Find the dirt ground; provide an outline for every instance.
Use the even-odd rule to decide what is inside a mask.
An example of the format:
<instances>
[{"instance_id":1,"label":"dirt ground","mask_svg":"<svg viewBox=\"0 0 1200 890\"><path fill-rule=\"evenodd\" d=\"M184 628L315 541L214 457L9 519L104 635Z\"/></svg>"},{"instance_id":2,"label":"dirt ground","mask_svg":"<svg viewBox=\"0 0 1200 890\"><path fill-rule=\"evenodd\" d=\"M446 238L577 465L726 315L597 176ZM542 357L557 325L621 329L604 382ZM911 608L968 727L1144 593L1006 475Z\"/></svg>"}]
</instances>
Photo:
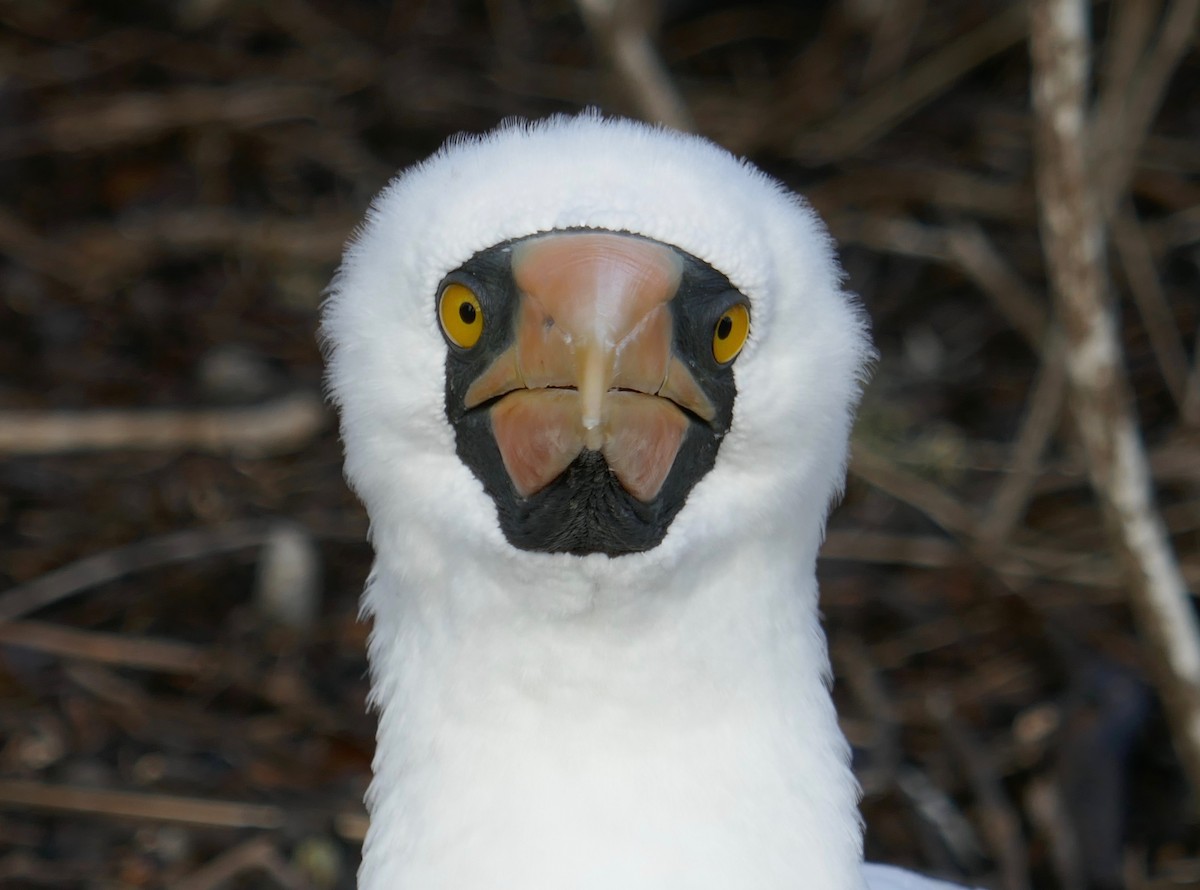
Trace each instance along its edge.
<instances>
[{"instance_id":1,"label":"dirt ground","mask_svg":"<svg viewBox=\"0 0 1200 890\"><path fill-rule=\"evenodd\" d=\"M179 0L175 2L0 2L0 886L16 888L353 888L373 740L357 598L370 564L365 515L343 482L335 420L322 402L317 310L346 238L387 178L459 131L588 107L674 121L745 155L808 197L832 228L852 287L868 307L880 356L858 423L847 495L834 516L819 571L841 711L863 785L868 856L994 889L1200 887L1200 809L1173 744L1154 647L1146 642L1087 475L1055 330L1038 212L1026 5L992 0L831 0L813 3L670 0L653 16L586 21L568 0ZM1200 62L1194 1L1093 3L1095 152L1117 145L1098 190L1112 188L1107 273L1161 516L1189 584L1200 580L1200 302ZM648 38L661 68L622 68L618 43L630 34Z\"/></svg>"}]
</instances>

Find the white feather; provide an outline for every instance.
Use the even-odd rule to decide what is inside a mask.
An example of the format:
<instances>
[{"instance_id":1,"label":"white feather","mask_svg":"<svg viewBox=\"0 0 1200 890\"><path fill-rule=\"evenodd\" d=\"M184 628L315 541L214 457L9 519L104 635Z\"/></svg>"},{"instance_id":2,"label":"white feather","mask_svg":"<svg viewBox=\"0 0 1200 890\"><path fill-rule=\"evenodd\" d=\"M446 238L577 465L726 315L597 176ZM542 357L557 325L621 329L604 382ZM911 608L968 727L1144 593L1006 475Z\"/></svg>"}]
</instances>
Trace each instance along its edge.
<instances>
[{"instance_id":1,"label":"white feather","mask_svg":"<svg viewBox=\"0 0 1200 890\"><path fill-rule=\"evenodd\" d=\"M858 795L828 691L829 663L818 619L814 565L828 506L843 482L848 430L869 348L862 313L842 289L827 233L810 208L775 182L706 141L632 123L586 115L502 128L481 138L457 141L393 181L374 203L332 287L324 312L331 394L341 409L348 478L368 508L377 560L363 603L374 624L369 650L379 729L361 888L614 888L812 888L862 890ZM481 249L531 233L580 226L632 232L678 246L721 270L751 300L752 337L737 363L734 420L713 470L698 483L657 549L616 558L525 552L508 545L484 488L459 460L444 409L445 346L435 321L434 294L442 277Z\"/></svg>"}]
</instances>

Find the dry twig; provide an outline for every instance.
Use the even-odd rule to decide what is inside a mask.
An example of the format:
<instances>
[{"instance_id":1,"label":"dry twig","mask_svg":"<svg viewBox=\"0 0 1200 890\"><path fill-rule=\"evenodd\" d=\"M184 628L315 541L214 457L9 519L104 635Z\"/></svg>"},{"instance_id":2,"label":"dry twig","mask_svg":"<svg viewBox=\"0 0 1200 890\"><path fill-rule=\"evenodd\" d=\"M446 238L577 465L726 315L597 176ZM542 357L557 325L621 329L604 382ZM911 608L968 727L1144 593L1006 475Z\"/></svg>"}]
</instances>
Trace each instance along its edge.
<instances>
[{"instance_id":1,"label":"dry twig","mask_svg":"<svg viewBox=\"0 0 1200 890\"><path fill-rule=\"evenodd\" d=\"M257 837L234 847L189 875L175 885L175 890L212 890L247 872L254 871L264 872L272 878L277 885L292 890L307 890L312 886L294 867L284 860L272 842L267 837Z\"/></svg>"},{"instance_id":2,"label":"dry twig","mask_svg":"<svg viewBox=\"0 0 1200 890\"><path fill-rule=\"evenodd\" d=\"M197 674L214 666L214 662L202 648L180 642L139 638L124 634L98 632L58 626L44 622L18 621L0 622L0 644L34 650L63 657L178 674Z\"/></svg>"},{"instance_id":3,"label":"dry twig","mask_svg":"<svg viewBox=\"0 0 1200 890\"><path fill-rule=\"evenodd\" d=\"M271 531L270 523L247 521L231 523L223 527L176 532L136 542L126 546L91 555L0 593L0 622L10 621L55 603L89 588L147 569L191 560L204 556L261 545Z\"/></svg>"},{"instance_id":4,"label":"dry twig","mask_svg":"<svg viewBox=\"0 0 1200 890\"><path fill-rule=\"evenodd\" d=\"M1081 0L1035 0L1032 21L1033 101L1037 125L1037 184L1045 252L1059 321L1062 325L1071 402L1094 489L1101 502L1113 549L1124 574L1130 599L1156 668L1158 688L1170 715L1178 748L1194 787L1200 788L1200 632L1183 578L1153 501L1148 463L1137 426L1108 290L1104 256L1104 195L1094 193L1088 162L1085 100L1090 56L1086 4Z\"/></svg>"},{"instance_id":5,"label":"dry twig","mask_svg":"<svg viewBox=\"0 0 1200 890\"><path fill-rule=\"evenodd\" d=\"M1035 351L1040 350L1045 332L1045 311L1036 295L995 248L982 229L976 226L940 227L925 225L904 217L873 214L842 213L829 218L830 227L839 240L858 243L876 250L921 258L956 267L991 299L996 308L1024 338Z\"/></svg>"},{"instance_id":6,"label":"dry twig","mask_svg":"<svg viewBox=\"0 0 1200 890\"><path fill-rule=\"evenodd\" d=\"M901 75L882 84L855 102L826 124L796 137L791 147L792 152L801 159L830 159L853 154L884 134L956 82L971 69L1020 42L1027 32L1026 14L1022 4L1010 4L998 15L922 59Z\"/></svg>"},{"instance_id":7,"label":"dry twig","mask_svg":"<svg viewBox=\"0 0 1200 890\"><path fill-rule=\"evenodd\" d=\"M282 827L287 822L287 812L281 807L109 789L45 784L33 781L0 779L0 807L85 814L212 827L274 829Z\"/></svg>"},{"instance_id":8,"label":"dry twig","mask_svg":"<svg viewBox=\"0 0 1200 890\"><path fill-rule=\"evenodd\" d=\"M253 128L276 122L313 116L330 105L331 93L307 86L240 83L228 88L189 87L170 93L126 93L102 98L88 97L78 100L69 100L51 109L40 126L29 131L6 131L0 134L0 158L12 158L45 151L80 152L101 150L112 146L155 139L180 128L213 125L235 128Z\"/></svg>"},{"instance_id":9,"label":"dry twig","mask_svg":"<svg viewBox=\"0 0 1200 890\"><path fill-rule=\"evenodd\" d=\"M1155 262L1141 224L1131 206L1115 212L1113 218L1114 242L1138 310L1146 327L1148 336L1165 382L1177 406L1184 407L1189 369L1188 361L1172 311L1155 268Z\"/></svg>"},{"instance_id":10,"label":"dry twig","mask_svg":"<svg viewBox=\"0 0 1200 890\"><path fill-rule=\"evenodd\" d=\"M1123 11L1126 22L1140 19L1128 29L1135 34L1122 49L1126 57L1120 61L1098 102L1086 148L1092 152L1093 180L1103 213L1109 217L1113 214L1128 186L1139 150L1160 107L1171 77L1194 38L1200 15L1200 0L1173 0L1162 20L1155 42L1138 59L1135 48L1146 39L1146 3L1124 3L1120 7L1132 7Z\"/></svg>"},{"instance_id":11,"label":"dry twig","mask_svg":"<svg viewBox=\"0 0 1200 890\"><path fill-rule=\"evenodd\" d=\"M1058 786L1048 779L1037 779L1030 785L1025 797L1025 808L1035 829L1044 836L1050 849L1050 857L1059 886L1064 890L1085 890L1086 886L1083 876L1082 855L1075 838L1073 828L1066 813Z\"/></svg>"},{"instance_id":12,"label":"dry twig","mask_svg":"<svg viewBox=\"0 0 1200 890\"><path fill-rule=\"evenodd\" d=\"M956 718L952 703L943 695L935 694L928 699L928 707L949 747L964 769L979 801L984 834L987 838L1000 868L1004 890L1026 890L1031 887L1026 846L1021 830L1021 821L1004 791L999 777L986 750L981 750L979 744Z\"/></svg>"},{"instance_id":13,"label":"dry twig","mask_svg":"<svg viewBox=\"0 0 1200 890\"><path fill-rule=\"evenodd\" d=\"M330 419L322 399L314 393L296 392L258 405L184 410L150 409L80 411L0 411L0 454L40 455L108 450L169 450L192 449L254 457L291 452L308 442Z\"/></svg>"},{"instance_id":14,"label":"dry twig","mask_svg":"<svg viewBox=\"0 0 1200 890\"><path fill-rule=\"evenodd\" d=\"M576 5L599 44L609 57L614 68L634 100L639 115L648 121L659 122L683 131L694 131L696 126L685 101L672 82L670 75L655 46L652 33L656 23L658 3L645 0L576 0Z\"/></svg>"},{"instance_id":15,"label":"dry twig","mask_svg":"<svg viewBox=\"0 0 1200 890\"><path fill-rule=\"evenodd\" d=\"M1065 370L1058 351L1054 348L1047 350L1029 398L1025 416L1012 451L1011 473L1005 477L993 494L990 507L980 527L980 540L985 551L997 551L1019 522L1028 504L1041 464L1042 454L1050 441L1059 419L1065 388Z\"/></svg>"},{"instance_id":16,"label":"dry twig","mask_svg":"<svg viewBox=\"0 0 1200 890\"><path fill-rule=\"evenodd\" d=\"M911 766L899 768L897 775L897 786L916 811L952 853L956 862L976 865L983 857L983 852L974 828L949 795L932 780L926 772Z\"/></svg>"},{"instance_id":17,"label":"dry twig","mask_svg":"<svg viewBox=\"0 0 1200 890\"><path fill-rule=\"evenodd\" d=\"M977 535L977 522L970 510L951 495L938 486L901 468L884 457L872 451L860 442L855 442L849 471L897 499L914 505L949 533L972 541Z\"/></svg>"},{"instance_id":18,"label":"dry twig","mask_svg":"<svg viewBox=\"0 0 1200 890\"><path fill-rule=\"evenodd\" d=\"M860 640L852 640L832 647L831 654L837 673L844 677L861 710L869 716L871 734L869 763L858 772L863 795L881 794L893 786L902 758L898 724L889 693L869 652Z\"/></svg>"}]
</instances>

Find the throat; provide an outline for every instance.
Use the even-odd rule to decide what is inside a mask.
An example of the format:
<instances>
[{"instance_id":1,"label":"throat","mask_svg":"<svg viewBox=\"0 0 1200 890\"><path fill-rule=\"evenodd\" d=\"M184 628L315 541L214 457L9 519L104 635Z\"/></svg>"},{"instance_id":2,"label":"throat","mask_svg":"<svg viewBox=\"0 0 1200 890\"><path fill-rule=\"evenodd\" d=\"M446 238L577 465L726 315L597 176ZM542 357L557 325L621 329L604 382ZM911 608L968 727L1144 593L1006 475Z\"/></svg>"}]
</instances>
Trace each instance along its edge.
<instances>
[{"instance_id":1,"label":"throat","mask_svg":"<svg viewBox=\"0 0 1200 890\"><path fill-rule=\"evenodd\" d=\"M521 549L582 555L593 553L612 555L648 550L659 544L666 532L669 519L667 505L657 499L648 503L636 500L625 489L601 452L584 449L547 489L531 498L502 502L501 523L511 543Z\"/></svg>"},{"instance_id":2,"label":"throat","mask_svg":"<svg viewBox=\"0 0 1200 890\"><path fill-rule=\"evenodd\" d=\"M629 888L819 888L858 890L861 843L854 784L824 678L828 669L823 643L813 632L815 591L795 590L742 610L729 607L729 597L701 591L671 608L658 604L633 612L560 621L525 619L433 622L398 590L380 590L382 572L373 586L372 674L381 714L370 802L371 818L360 881L363 890L397 886L474 888L511 887Z\"/></svg>"}]
</instances>

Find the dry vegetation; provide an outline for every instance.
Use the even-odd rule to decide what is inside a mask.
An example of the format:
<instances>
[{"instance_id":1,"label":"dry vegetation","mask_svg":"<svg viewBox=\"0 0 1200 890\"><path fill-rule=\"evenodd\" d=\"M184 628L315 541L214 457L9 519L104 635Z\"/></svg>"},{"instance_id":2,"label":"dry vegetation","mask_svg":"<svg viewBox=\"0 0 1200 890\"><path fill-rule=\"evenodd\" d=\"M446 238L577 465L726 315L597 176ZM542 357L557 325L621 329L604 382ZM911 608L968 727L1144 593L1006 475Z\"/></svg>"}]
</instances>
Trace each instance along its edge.
<instances>
[{"instance_id":1,"label":"dry vegetation","mask_svg":"<svg viewBox=\"0 0 1200 890\"><path fill-rule=\"evenodd\" d=\"M1188 737L1200 699L1186 662L1193 612L1183 585L1200 582L1200 69L1194 0L1113 0L1091 4L1092 78L1085 34L1061 30L1072 3L945 0L833 0L817 3L681 0L655 5L624 0L342 0L180 0L174 2L0 2L0 853L3 887L352 887L372 743L356 597L370 562L362 513L343 485L333 420L321 406L315 313L344 241L368 201L394 170L429 153L451 132L591 105L690 127L749 157L806 194L834 229L850 279L873 318L881 357L862 412L846 501L834 517L821 570L839 700L864 783L869 855L994 888L1162 888L1200 885L1200 806L1186 774L1200 781L1200 746Z\"/></svg>"}]
</instances>

